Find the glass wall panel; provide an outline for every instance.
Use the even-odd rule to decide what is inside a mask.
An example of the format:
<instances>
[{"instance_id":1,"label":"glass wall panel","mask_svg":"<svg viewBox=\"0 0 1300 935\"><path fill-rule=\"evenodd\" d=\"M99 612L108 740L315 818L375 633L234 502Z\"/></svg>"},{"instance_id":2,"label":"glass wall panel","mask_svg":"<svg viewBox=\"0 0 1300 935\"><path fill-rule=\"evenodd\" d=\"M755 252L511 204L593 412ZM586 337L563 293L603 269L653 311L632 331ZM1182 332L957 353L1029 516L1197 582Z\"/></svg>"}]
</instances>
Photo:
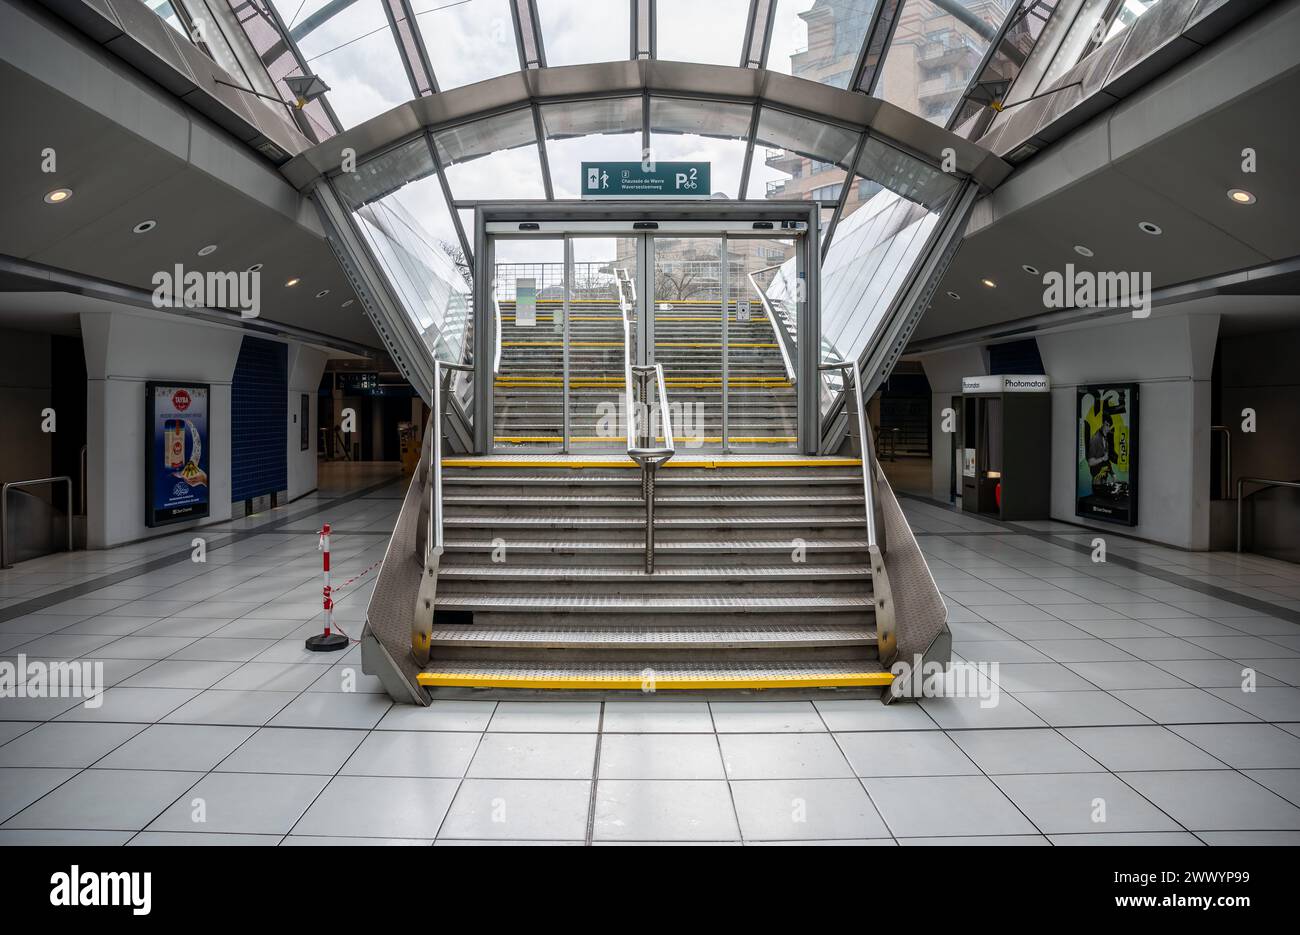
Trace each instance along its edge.
<instances>
[{"instance_id":1,"label":"glass wall panel","mask_svg":"<svg viewBox=\"0 0 1300 935\"><path fill-rule=\"evenodd\" d=\"M957 179L873 138L868 140L856 169L855 182L865 196L856 209L841 218L822 266L822 358L828 360L852 360L864 352L935 228L941 212L958 187Z\"/></svg>"},{"instance_id":2,"label":"glass wall panel","mask_svg":"<svg viewBox=\"0 0 1300 935\"><path fill-rule=\"evenodd\" d=\"M412 9L440 89L447 90L520 70L518 49L509 0L412 0Z\"/></svg>"},{"instance_id":3,"label":"glass wall panel","mask_svg":"<svg viewBox=\"0 0 1300 935\"><path fill-rule=\"evenodd\" d=\"M988 127L997 113L988 106L993 101L1006 101L1010 87L1027 64L1039 40L1045 34L1058 0L1021 0L1007 27L1005 35L979 75L976 85L950 120L955 132L967 139L978 139Z\"/></svg>"},{"instance_id":4,"label":"glass wall panel","mask_svg":"<svg viewBox=\"0 0 1300 935\"><path fill-rule=\"evenodd\" d=\"M877 81L875 95L939 125L946 123L980 64L984 54L1013 5L1013 0L906 0Z\"/></svg>"},{"instance_id":5,"label":"glass wall panel","mask_svg":"<svg viewBox=\"0 0 1300 935\"><path fill-rule=\"evenodd\" d=\"M569 360L569 451L614 451L626 449L626 421L621 403L625 392L623 319L623 307L627 307L634 342L636 326L635 295L640 272L635 238L574 236L571 241L569 326L565 335Z\"/></svg>"},{"instance_id":6,"label":"glass wall panel","mask_svg":"<svg viewBox=\"0 0 1300 935\"><path fill-rule=\"evenodd\" d=\"M770 41L767 63L769 69L841 88L848 88L877 0L778 0Z\"/></svg>"},{"instance_id":7,"label":"glass wall panel","mask_svg":"<svg viewBox=\"0 0 1300 935\"><path fill-rule=\"evenodd\" d=\"M707 63L734 66L740 65L750 4L749 0L656 0L656 57L665 60Z\"/></svg>"},{"instance_id":8,"label":"glass wall panel","mask_svg":"<svg viewBox=\"0 0 1300 935\"><path fill-rule=\"evenodd\" d=\"M749 105L708 101L662 98L652 98L650 104L650 139L651 157L657 161L709 161L711 165L711 182L715 197L737 198L752 109Z\"/></svg>"},{"instance_id":9,"label":"glass wall panel","mask_svg":"<svg viewBox=\"0 0 1300 935\"><path fill-rule=\"evenodd\" d=\"M562 238L538 238L516 239L495 237L492 291L495 314L500 315L500 368L494 378L493 403L493 433L496 447L560 451L564 446L565 383L563 361L565 314L564 242Z\"/></svg>"},{"instance_id":10,"label":"glass wall panel","mask_svg":"<svg viewBox=\"0 0 1300 935\"><path fill-rule=\"evenodd\" d=\"M541 24L542 39L548 67L628 59L630 18L629 0L535 0Z\"/></svg>"},{"instance_id":11,"label":"glass wall panel","mask_svg":"<svg viewBox=\"0 0 1300 935\"><path fill-rule=\"evenodd\" d=\"M361 123L410 99L412 94L381 0L357 0L349 4L330 3L326 0L271 0L277 12L297 44L310 72L320 76L329 87L328 101L345 128Z\"/></svg>"},{"instance_id":12,"label":"glass wall panel","mask_svg":"<svg viewBox=\"0 0 1300 935\"><path fill-rule=\"evenodd\" d=\"M727 243L734 280L731 284L726 346L728 383L727 425L730 448L737 450L779 452L797 449L798 411L796 386L798 303L788 281L782 276L786 262L796 255L793 239L729 237Z\"/></svg>"}]
</instances>

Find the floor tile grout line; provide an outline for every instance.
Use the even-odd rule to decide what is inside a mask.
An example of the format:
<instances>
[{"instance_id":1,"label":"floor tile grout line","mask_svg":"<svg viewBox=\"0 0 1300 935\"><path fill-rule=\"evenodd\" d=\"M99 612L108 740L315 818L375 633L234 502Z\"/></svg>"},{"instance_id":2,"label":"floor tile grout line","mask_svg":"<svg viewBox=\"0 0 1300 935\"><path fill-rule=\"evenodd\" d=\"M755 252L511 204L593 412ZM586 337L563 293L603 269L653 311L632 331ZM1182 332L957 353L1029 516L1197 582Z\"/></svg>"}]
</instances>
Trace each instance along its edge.
<instances>
[{"instance_id":1,"label":"floor tile grout line","mask_svg":"<svg viewBox=\"0 0 1300 935\"><path fill-rule=\"evenodd\" d=\"M591 786L588 799L588 807L584 841L584 845L590 847L593 843L600 776L601 753L603 744L604 724L606 709L606 702L603 698L599 700L598 716L595 737L595 745Z\"/></svg>"},{"instance_id":2,"label":"floor tile grout line","mask_svg":"<svg viewBox=\"0 0 1300 935\"><path fill-rule=\"evenodd\" d=\"M707 699L703 701L709 717L713 735L718 752L720 764L732 810L732 815L736 825L738 840L742 846L747 846L747 841L743 826L740 819L739 810L735 801L735 791L732 783L733 779L727 766L727 762L721 741L722 733L718 731L717 723L712 701Z\"/></svg>"},{"instance_id":3,"label":"floor tile grout line","mask_svg":"<svg viewBox=\"0 0 1300 935\"><path fill-rule=\"evenodd\" d=\"M497 700L492 700L492 709L488 714L487 720L480 731L475 747L467 763L463 774L457 782L456 788L448 802L447 808L439 822L438 827L431 842L431 847L442 837L442 833L448 819L459 798L473 763L490 729L492 722L500 708L501 701Z\"/></svg>"},{"instance_id":4,"label":"floor tile grout line","mask_svg":"<svg viewBox=\"0 0 1300 935\"><path fill-rule=\"evenodd\" d=\"M874 799L863 777L857 775L857 771L840 742L836 732L832 730L819 706L814 699L811 704L826 731L830 736L844 760L880 821L884 826L895 846L901 846L895 833ZM887 689L882 689L882 697L879 702L884 705L883 694ZM928 712L920 709L925 716L929 717ZM941 730L936 723L936 729Z\"/></svg>"}]
</instances>

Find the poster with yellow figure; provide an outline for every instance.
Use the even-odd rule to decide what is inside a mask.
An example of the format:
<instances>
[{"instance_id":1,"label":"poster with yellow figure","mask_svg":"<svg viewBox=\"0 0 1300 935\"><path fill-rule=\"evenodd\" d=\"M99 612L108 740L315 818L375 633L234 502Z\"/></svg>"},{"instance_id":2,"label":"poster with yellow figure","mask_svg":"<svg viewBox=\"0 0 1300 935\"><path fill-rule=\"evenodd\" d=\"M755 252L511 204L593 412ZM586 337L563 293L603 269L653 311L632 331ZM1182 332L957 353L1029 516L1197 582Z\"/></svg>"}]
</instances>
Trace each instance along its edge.
<instances>
[{"instance_id":1,"label":"poster with yellow figure","mask_svg":"<svg viewBox=\"0 0 1300 935\"><path fill-rule=\"evenodd\" d=\"M1138 388L1137 384L1080 385L1077 392L1077 437L1076 516L1129 525L1137 525L1137 496L1136 455Z\"/></svg>"}]
</instances>

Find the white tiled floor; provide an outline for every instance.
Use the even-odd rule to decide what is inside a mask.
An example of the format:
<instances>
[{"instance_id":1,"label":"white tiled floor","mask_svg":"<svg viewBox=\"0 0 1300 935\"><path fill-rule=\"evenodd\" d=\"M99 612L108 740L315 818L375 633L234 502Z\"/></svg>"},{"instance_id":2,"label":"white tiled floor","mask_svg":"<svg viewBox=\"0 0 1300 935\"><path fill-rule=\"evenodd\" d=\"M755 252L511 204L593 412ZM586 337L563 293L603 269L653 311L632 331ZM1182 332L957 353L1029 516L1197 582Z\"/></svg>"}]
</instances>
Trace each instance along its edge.
<instances>
[{"instance_id":1,"label":"white tiled floor","mask_svg":"<svg viewBox=\"0 0 1300 935\"><path fill-rule=\"evenodd\" d=\"M110 687L99 710L62 700L0 699L0 843L136 844L497 843L507 841L610 844L637 842L952 844L1300 843L1300 568L1256 557L1176 551L1107 535L1110 562L1094 565L1088 553L1096 533L1055 522L1000 526L911 499L904 504L949 605L955 652L966 660L999 662L1000 704L984 709L977 699L933 699L884 707L876 699L823 693L769 699L726 697L444 699L427 708L394 706L360 667L356 647L339 657L305 652L301 640L320 628L317 525L332 522L335 582L359 575L381 557L403 488L395 483L341 503L338 498L387 479L386 469L355 465L316 494L277 511L207 528L208 561L193 564L190 532L113 550L50 556L0 574L0 655L103 660ZM338 623L354 637L359 632L373 570L340 594ZM1258 673L1255 692L1242 691L1242 669Z\"/></svg>"}]
</instances>

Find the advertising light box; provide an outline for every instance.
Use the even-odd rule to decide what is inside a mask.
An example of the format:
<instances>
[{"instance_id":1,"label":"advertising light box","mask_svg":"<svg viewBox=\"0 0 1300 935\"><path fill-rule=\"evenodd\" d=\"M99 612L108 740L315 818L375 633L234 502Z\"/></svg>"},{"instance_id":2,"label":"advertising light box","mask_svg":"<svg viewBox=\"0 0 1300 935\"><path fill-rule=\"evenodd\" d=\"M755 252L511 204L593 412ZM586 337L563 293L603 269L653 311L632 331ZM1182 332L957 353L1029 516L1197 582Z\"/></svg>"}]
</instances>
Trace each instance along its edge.
<instances>
[{"instance_id":1,"label":"advertising light box","mask_svg":"<svg viewBox=\"0 0 1300 935\"><path fill-rule=\"evenodd\" d=\"M206 517L210 514L209 466L210 462L209 429L210 386L206 384L171 382L147 382L146 390L146 524L151 527Z\"/></svg>"}]
</instances>

